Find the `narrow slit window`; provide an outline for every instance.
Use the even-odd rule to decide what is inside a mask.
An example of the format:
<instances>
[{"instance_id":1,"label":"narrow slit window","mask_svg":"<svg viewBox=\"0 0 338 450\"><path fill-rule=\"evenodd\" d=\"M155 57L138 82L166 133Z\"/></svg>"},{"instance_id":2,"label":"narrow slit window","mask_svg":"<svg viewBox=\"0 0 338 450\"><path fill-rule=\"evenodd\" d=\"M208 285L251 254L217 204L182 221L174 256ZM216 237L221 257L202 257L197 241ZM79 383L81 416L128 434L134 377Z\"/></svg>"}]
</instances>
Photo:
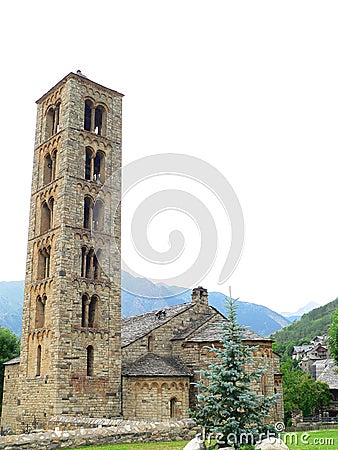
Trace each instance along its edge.
<instances>
[{"instance_id":1,"label":"narrow slit window","mask_svg":"<svg viewBox=\"0 0 338 450\"><path fill-rule=\"evenodd\" d=\"M41 345L39 344L37 348L36 363L36 376L40 376L41 372Z\"/></svg>"},{"instance_id":2,"label":"narrow slit window","mask_svg":"<svg viewBox=\"0 0 338 450\"><path fill-rule=\"evenodd\" d=\"M87 348L87 376L93 376L94 374L94 351L93 346L89 345Z\"/></svg>"}]
</instances>

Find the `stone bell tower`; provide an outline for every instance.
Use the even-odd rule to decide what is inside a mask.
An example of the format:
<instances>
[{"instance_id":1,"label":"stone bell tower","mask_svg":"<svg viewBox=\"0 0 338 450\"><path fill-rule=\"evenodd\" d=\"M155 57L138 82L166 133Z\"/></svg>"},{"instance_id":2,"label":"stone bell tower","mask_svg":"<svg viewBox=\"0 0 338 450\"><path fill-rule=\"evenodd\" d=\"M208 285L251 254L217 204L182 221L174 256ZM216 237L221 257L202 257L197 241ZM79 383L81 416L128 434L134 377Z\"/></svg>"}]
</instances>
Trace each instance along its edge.
<instances>
[{"instance_id":1,"label":"stone bell tower","mask_svg":"<svg viewBox=\"0 0 338 450\"><path fill-rule=\"evenodd\" d=\"M17 372L17 391L14 405L5 386L2 426L6 425L6 415L16 418L18 428L26 426L44 427L51 416L63 414L97 417L118 417L121 412L121 335L120 252L120 185L122 110L122 94L91 81L79 72L67 75L37 101L37 118L32 185L20 362Z\"/></svg>"}]
</instances>

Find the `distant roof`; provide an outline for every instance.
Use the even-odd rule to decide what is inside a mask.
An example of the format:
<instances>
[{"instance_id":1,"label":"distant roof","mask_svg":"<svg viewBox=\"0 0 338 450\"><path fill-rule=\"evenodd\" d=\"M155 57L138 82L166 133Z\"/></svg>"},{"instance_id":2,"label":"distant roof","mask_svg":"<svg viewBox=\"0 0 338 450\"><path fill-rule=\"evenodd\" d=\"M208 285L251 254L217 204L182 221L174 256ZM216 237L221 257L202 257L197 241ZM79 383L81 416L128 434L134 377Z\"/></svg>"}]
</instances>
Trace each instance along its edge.
<instances>
[{"instance_id":1,"label":"distant roof","mask_svg":"<svg viewBox=\"0 0 338 450\"><path fill-rule=\"evenodd\" d=\"M5 365L10 365L19 364L20 362L20 356L17 357L12 359L2 364Z\"/></svg>"},{"instance_id":2,"label":"distant roof","mask_svg":"<svg viewBox=\"0 0 338 450\"><path fill-rule=\"evenodd\" d=\"M191 376L192 374L183 364L175 358L171 357L161 357L150 352L133 362L129 363L122 366L122 375L127 376Z\"/></svg>"},{"instance_id":3,"label":"distant roof","mask_svg":"<svg viewBox=\"0 0 338 450\"><path fill-rule=\"evenodd\" d=\"M304 352L305 352L313 348L313 345L303 345L299 346L295 346L293 347L294 351L298 353L303 351Z\"/></svg>"},{"instance_id":4,"label":"distant roof","mask_svg":"<svg viewBox=\"0 0 338 450\"><path fill-rule=\"evenodd\" d=\"M127 317L122 319L122 329L121 331L122 347L125 347L138 339L146 335L153 330L159 327L170 320L174 317L194 306L194 303L185 303L178 305L159 309L139 315Z\"/></svg>"},{"instance_id":5,"label":"distant roof","mask_svg":"<svg viewBox=\"0 0 338 450\"><path fill-rule=\"evenodd\" d=\"M333 359L329 359L325 368L317 380L322 382L327 383L330 389L338 389L338 374L334 372L336 368L334 364L334 360Z\"/></svg>"}]
</instances>

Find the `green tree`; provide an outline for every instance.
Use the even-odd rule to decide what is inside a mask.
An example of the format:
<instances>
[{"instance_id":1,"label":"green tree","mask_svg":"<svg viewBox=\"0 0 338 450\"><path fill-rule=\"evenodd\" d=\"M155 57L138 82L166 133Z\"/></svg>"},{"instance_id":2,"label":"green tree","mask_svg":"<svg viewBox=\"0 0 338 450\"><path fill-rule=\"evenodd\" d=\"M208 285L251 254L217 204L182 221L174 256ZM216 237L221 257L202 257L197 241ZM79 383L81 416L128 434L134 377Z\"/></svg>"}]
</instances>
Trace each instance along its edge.
<instances>
[{"instance_id":1,"label":"green tree","mask_svg":"<svg viewBox=\"0 0 338 450\"><path fill-rule=\"evenodd\" d=\"M201 381L195 384L198 390L196 411L192 411L192 416L196 423L204 427L207 433L219 433L226 444L239 448L244 435L252 435L256 441L260 433L266 432L270 426L265 423L264 419L268 417L271 407L279 396L275 395L270 398L252 392L251 387L252 382L259 380L266 369L256 370L249 372L247 366L252 359L253 351L258 347L251 347L243 343L245 328L239 325L237 321L236 308L234 299L228 299L228 316L229 322L225 323L223 327L222 345L220 348L213 346L207 348L215 356L215 360L209 365L207 370L201 371Z\"/></svg>"},{"instance_id":2,"label":"green tree","mask_svg":"<svg viewBox=\"0 0 338 450\"><path fill-rule=\"evenodd\" d=\"M329 348L331 354L335 362L335 365L338 366L338 307L333 314L333 318L332 323L329 329L329 336L328 340Z\"/></svg>"},{"instance_id":3,"label":"green tree","mask_svg":"<svg viewBox=\"0 0 338 450\"><path fill-rule=\"evenodd\" d=\"M0 408L1 410L2 400L3 387L4 373L4 368L3 363L9 360L18 356L20 352L20 341L18 337L7 328L0 327L0 397L1 401Z\"/></svg>"},{"instance_id":4,"label":"green tree","mask_svg":"<svg viewBox=\"0 0 338 450\"><path fill-rule=\"evenodd\" d=\"M309 373L302 372L291 358L285 362L281 366L281 371L283 374L283 391L285 418L286 424L291 418L292 409L300 409L305 417L313 414L315 410L320 411L329 404L330 396L330 392L328 384L313 380Z\"/></svg>"}]
</instances>

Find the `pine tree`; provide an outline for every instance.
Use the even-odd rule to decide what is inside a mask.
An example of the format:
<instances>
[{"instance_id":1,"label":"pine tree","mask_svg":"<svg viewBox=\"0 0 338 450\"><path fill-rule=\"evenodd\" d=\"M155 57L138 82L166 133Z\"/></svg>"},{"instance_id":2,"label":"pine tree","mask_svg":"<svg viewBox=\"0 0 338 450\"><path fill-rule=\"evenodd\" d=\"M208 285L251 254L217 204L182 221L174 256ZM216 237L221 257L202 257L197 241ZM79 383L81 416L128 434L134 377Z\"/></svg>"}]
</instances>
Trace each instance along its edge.
<instances>
[{"instance_id":1,"label":"pine tree","mask_svg":"<svg viewBox=\"0 0 338 450\"><path fill-rule=\"evenodd\" d=\"M207 348L215 356L215 360L209 365L207 370L201 371L201 381L196 383L197 393L197 407L192 413L192 418L209 433L222 435L222 440L228 445L239 448L241 443L247 442L253 438L254 441L258 440L260 433L264 433L272 427L263 422L268 417L271 406L276 402L278 395L269 398L255 393L251 389L251 383L260 380L266 368L248 372L247 366L252 360L252 354L259 347L250 347L243 342L245 328L238 324L237 319L235 299L228 299L228 322L223 325L222 345L220 348L213 346ZM243 436L251 438L243 441Z\"/></svg>"}]
</instances>

